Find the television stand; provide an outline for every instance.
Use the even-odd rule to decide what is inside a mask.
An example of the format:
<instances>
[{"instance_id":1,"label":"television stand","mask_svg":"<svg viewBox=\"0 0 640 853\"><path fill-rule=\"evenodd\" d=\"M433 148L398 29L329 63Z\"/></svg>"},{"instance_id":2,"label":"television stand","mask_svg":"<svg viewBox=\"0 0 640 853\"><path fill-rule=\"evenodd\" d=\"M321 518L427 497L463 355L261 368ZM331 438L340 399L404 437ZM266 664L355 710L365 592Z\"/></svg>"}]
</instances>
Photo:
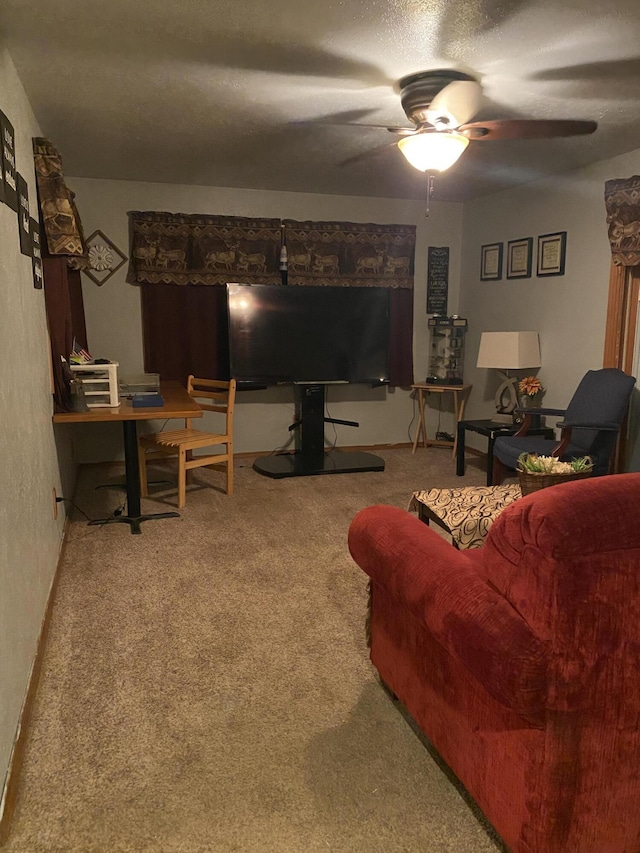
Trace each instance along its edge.
<instances>
[{"instance_id":1,"label":"television stand","mask_svg":"<svg viewBox=\"0 0 640 853\"><path fill-rule=\"evenodd\" d=\"M300 429L300 449L292 454L288 453L258 458L253 465L254 470L266 476L277 478L371 471L384 471L384 460L377 456L366 452L333 450L325 453L324 442L324 426L326 422L351 426L358 426L357 422L324 417L326 388L324 382L312 384L296 384L295 389L299 415L298 420L290 426L289 431Z\"/></svg>"}]
</instances>

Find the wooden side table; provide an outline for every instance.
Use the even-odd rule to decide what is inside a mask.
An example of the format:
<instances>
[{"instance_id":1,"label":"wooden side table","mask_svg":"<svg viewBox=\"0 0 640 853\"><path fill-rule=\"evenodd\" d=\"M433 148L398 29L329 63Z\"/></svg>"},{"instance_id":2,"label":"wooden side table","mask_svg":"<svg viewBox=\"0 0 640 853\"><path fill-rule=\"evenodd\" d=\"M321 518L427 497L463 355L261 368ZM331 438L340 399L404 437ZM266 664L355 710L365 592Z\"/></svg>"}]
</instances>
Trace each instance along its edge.
<instances>
[{"instance_id":1,"label":"wooden side table","mask_svg":"<svg viewBox=\"0 0 640 853\"><path fill-rule=\"evenodd\" d=\"M422 435L423 447L436 446L443 446L452 447L452 457L456 457L458 435L457 424L462 420L466 401L473 385L445 385L424 383L411 385L412 389L417 391L417 395L419 417L418 426L414 437L412 453L416 451ZM449 393L453 394L454 413L456 424L453 441L438 439L439 438L429 439L427 435L425 415L425 407L428 393Z\"/></svg>"}]
</instances>

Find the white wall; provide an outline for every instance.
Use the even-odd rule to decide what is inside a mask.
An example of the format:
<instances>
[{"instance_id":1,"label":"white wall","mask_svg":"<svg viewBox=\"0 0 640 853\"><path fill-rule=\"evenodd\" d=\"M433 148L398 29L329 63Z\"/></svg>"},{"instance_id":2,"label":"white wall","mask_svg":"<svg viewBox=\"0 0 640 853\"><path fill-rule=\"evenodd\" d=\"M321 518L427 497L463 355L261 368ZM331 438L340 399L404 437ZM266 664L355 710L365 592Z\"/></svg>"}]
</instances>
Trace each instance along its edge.
<instances>
[{"instance_id":1,"label":"white wall","mask_svg":"<svg viewBox=\"0 0 640 853\"><path fill-rule=\"evenodd\" d=\"M546 390L543 405L564 409L585 371L602 367L611 254L608 241L604 197L605 180L630 176L640 171L640 149L619 157L510 191L479 199L464 206L463 258L460 311L471 320L467 343L466 377L474 386L466 413L467 417L490 417L494 409L493 398L497 384L496 372L475 367L481 331L499 330L536 330L540 335L542 367L537 371ZM537 235L567 231L566 271L563 276L542 278L535 277ZM506 280L506 241L530 236L535 239L532 278ZM505 258L502 282L480 281L481 245L504 242Z\"/></svg>"},{"instance_id":2,"label":"white wall","mask_svg":"<svg viewBox=\"0 0 640 853\"><path fill-rule=\"evenodd\" d=\"M73 474L63 436L56 447L51 419L52 409L48 350L43 291L33 288L31 259L20 253L16 212L0 203L0 311L2 330L0 337L0 362L2 369L0 388L0 447L2 476L0 480L0 790L3 785L44 613L45 605L56 566L63 533L64 513L62 506L57 522L53 520L52 487L63 493L58 454L63 462L65 488L72 488ZM27 181L33 216L36 193L31 139L40 131L7 51L0 45L0 106L15 127L17 168Z\"/></svg>"},{"instance_id":3,"label":"white wall","mask_svg":"<svg viewBox=\"0 0 640 853\"><path fill-rule=\"evenodd\" d=\"M426 293L427 249L430 245L450 247L449 312L457 311L459 291L462 217L461 204L434 204L427 219L424 204L411 201L129 182L66 177L75 193L86 236L98 228L128 254L128 210L145 210L318 220L413 224L417 226L414 341L416 381L425 381L427 364ZM139 289L125 282L126 265L100 288L82 277L89 345L93 357L106 357L119 361L121 373L143 371ZM413 401L407 390L369 389L364 386L331 387L327 392L331 417L359 421L360 428L337 426L337 445L348 446L407 442L414 411ZM293 412L292 388L284 387L261 392L241 392L234 419L236 452L271 451L286 443ZM103 429L76 427L76 450L79 461L94 461L122 456L120 433L115 425L105 425ZM452 429L452 420L444 414L442 428ZM430 429L435 427L437 413L431 412ZM335 439L332 427L327 428L327 439Z\"/></svg>"}]
</instances>

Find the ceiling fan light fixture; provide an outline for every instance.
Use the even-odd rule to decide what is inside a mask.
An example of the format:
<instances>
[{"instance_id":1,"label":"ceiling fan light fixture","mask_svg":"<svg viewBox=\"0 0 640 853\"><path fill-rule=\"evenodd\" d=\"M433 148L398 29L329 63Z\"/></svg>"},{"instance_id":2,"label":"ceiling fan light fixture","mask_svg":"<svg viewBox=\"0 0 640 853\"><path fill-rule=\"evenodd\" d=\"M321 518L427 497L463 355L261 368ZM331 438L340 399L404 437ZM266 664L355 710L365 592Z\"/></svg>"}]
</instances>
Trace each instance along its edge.
<instances>
[{"instance_id":1,"label":"ceiling fan light fixture","mask_svg":"<svg viewBox=\"0 0 640 853\"><path fill-rule=\"evenodd\" d=\"M469 143L469 139L461 134L448 131L419 133L404 137L397 142L398 147L410 164L420 171L444 171L452 166L462 155Z\"/></svg>"}]
</instances>

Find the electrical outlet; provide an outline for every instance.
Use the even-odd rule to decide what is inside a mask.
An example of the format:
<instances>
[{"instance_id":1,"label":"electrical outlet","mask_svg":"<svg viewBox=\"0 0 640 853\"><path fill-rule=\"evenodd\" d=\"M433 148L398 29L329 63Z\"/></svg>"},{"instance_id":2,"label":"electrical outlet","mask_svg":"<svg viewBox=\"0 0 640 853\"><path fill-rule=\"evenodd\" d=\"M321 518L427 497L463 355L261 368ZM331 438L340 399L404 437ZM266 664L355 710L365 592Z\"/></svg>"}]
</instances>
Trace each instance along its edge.
<instances>
[{"instance_id":1,"label":"electrical outlet","mask_svg":"<svg viewBox=\"0 0 640 853\"><path fill-rule=\"evenodd\" d=\"M53 519L57 521L58 513L58 505L56 488L54 486L52 490L53 513Z\"/></svg>"}]
</instances>

